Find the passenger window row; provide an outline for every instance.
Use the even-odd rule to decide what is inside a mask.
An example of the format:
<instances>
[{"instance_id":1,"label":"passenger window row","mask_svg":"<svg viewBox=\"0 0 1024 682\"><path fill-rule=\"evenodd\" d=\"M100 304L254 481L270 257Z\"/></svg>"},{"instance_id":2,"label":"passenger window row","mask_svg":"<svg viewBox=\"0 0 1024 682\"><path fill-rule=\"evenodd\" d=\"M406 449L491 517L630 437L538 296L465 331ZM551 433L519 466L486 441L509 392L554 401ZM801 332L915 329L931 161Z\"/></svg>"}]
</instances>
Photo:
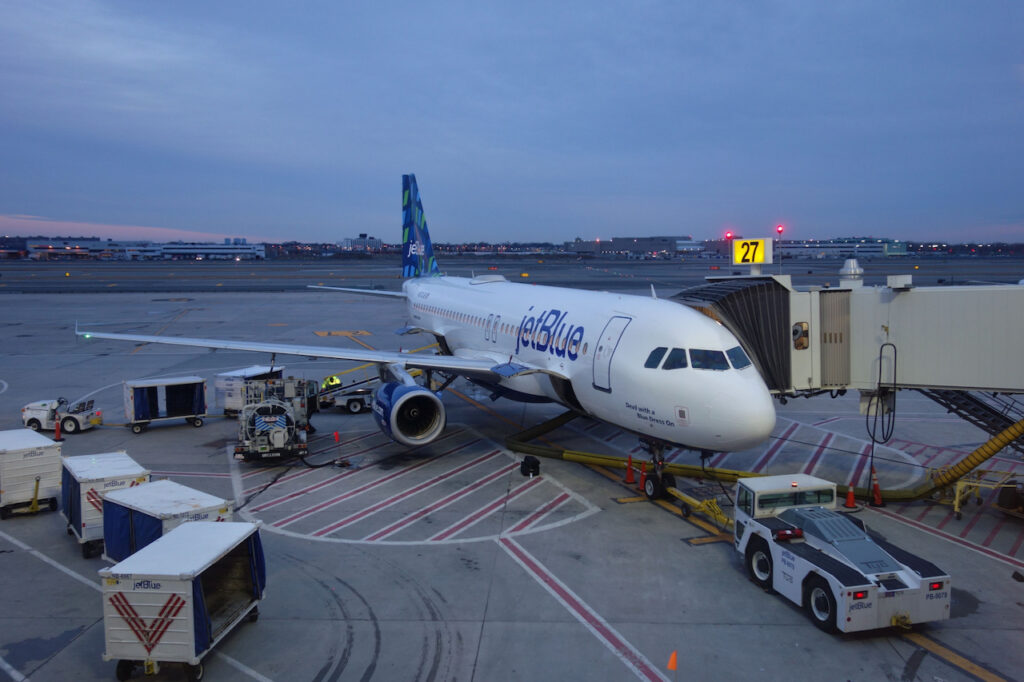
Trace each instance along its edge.
<instances>
[{"instance_id":1,"label":"passenger window row","mask_svg":"<svg viewBox=\"0 0 1024 682\"><path fill-rule=\"evenodd\" d=\"M696 369L716 370L720 371L729 369L730 365L735 369L742 369L751 365L750 360L741 347L737 346L724 352L719 350L695 349L689 349L689 365ZM664 370L680 369L688 366L686 349L678 348L657 347L651 351L644 364L645 368L655 369L659 367Z\"/></svg>"}]
</instances>

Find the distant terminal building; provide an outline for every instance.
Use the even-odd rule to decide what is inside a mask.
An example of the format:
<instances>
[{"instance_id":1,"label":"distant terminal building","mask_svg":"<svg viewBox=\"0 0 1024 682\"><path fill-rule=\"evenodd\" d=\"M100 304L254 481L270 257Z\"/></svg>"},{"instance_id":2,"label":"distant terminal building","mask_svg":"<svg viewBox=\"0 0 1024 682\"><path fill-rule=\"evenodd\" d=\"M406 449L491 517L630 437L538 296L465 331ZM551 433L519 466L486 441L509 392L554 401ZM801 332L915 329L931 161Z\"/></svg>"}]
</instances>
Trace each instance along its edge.
<instances>
[{"instance_id":1,"label":"distant terminal building","mask_svg":"<svg viewBox=\"0 0 1024 682\"><path fill-rule=\"evenodd\" d=\"M703 243L694 240L692 236L650 236L648 237L618 237L608 240L585 241L578 238L572 242L566 242L563 247L565 251L579 254L602 255L616 254L631 257L674 257L681 254L695 254L703 252L705 248Z\"/></svg>"},{"instance_id":2,"label":"distant terminal building","mask_svg":"<svg viewBox=\"0 0 1024 682\"><path fill-rule=\"evenodd\" d=\"M365 233L360 233L357 238L348 238L344 239L338 243L338 247L344 251L353 251L376 252L381 251L383 245L381 240L375 237L369 236Z\"/></svg>"},{"instance_id":3,"label":"distant terminal building","mask_svg":"<svg viewBox=\"0 0 1024 682\"><path fill-rule=\"evenodd\" d=\"M226 240L224 244L183 242L157 243L146 241L128 241L102 240L98 238L75 238L27 237L25 241L25 251L30 259L42 260L59 259L138 260L210 259L215 260L256 260L265 258L265 248L263 244L247 244L245 239Z\"/></svg>"},{"instance_id":4,"label":"distant terminal building","mask_svg":"<svg viewBox=\"0 0 1024 682\"><path fill-rule=\"evenodd\" d=\"M907 256L907 244L898 240L868 237L848 237L825 240L787 240L775 243L773 252L786 258L830 259L843 258L881 258Z\"/></svg>"}]
</instances>

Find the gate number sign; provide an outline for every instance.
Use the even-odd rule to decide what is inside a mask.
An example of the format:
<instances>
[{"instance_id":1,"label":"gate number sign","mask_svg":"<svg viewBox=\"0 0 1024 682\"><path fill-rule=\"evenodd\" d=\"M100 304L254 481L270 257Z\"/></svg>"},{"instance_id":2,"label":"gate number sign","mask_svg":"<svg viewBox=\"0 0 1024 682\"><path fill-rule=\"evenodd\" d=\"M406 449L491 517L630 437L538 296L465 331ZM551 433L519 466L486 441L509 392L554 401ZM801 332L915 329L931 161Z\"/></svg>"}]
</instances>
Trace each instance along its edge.
<instances>
[{"instance_id":1,"label":"gate number sign","mask_svg":"<svg viewBox=\"0 0 1024 682\"><path fill-rule=\"evenodd\" d=\"M770 239L750 239L748 240L735 240L733 243L733 254L732 263L735 265L744 265L772 263L772 244Z\"/></svg>"}]
</instances>

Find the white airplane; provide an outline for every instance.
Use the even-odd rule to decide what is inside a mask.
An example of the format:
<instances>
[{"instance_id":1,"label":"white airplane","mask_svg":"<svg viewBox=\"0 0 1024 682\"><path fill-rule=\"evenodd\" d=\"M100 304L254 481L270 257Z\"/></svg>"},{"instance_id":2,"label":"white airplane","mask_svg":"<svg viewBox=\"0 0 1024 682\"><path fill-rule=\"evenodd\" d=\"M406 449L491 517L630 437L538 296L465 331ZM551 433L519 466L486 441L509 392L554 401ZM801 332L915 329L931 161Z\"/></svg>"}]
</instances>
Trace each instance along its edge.
<instances>
[{"instance_id":1,"label":"white airplane","mask_svg":"<svg viewBox=\"0 0 1024 682\"><path fill-rule=\"evenodd\" d=\"M375 394L373 412L381 429L395 441L412 447L431 442L443 432L447 420L441 392L460 375L492 391L492 395L528 402L556 402L582 414L633 432L659 452L666 446L680 446L705 452L750 449L769 437L775 424L775 412L769 390L737 340L723 325L679 303L650 297L513 283L498 274L468 278L442 276L434 256L414 175L403 176L403 283L401 293L333 287L313 287L405 299L410 323L401 333L429 333L437 340L441 354L430 356L409 353L256 342L79 331L79 335L93 338L272 353L377 363L384 381ZM417 383L407 371L413 368L440 375L446 381L437 392Z\"/></svg>"}]
</instances>

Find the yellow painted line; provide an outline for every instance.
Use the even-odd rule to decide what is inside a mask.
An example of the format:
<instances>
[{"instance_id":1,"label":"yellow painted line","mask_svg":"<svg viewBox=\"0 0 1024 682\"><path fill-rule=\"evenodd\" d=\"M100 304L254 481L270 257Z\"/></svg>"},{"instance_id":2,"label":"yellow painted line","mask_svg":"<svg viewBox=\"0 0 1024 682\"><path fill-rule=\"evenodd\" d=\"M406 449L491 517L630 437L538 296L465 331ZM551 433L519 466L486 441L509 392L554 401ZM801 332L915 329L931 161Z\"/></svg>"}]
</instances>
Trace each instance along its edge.
<instances>
[{"instance_id":1,"label":"yellow painted line","mask_svg":"<svg viewBox=\"0 0 1024 682\"><path fill-rule=\"evenodd\" d=\"M719 533L718 535L687 539L686 542L693 546L697 546L722 542L723 543L731 543L733 540L732 536L724 533Z\"/></svg>"},{"instance_id":2,"label":"yellow painted line","mask_svg":"<svg viewBox=\"0 0 1024 682\"><path fill-rule=\"evenodd\" d=\"M190 310L184 309L178 313L175 317L157 331L155 335L158 336L169 327L177 321L182 317ZM131 354L135 353L143 347L149 344L142 344L144 345L137 346L132 350Z\"/></svg>"},{"instance_id":3,"label":"yellow painted line","mask_svg":"<svg viewBox=\"0 0 1024 682\"><path fill-rule=\"evenodd\" d=\"M117 283L111 283L107 285L108 289L110 287L116 287L117 285Z\"/></svg>"},{"instance_id":4,"label":"yellow painted line","mask_svg":"<svg viewBox=\"0 0 1024 682\"><path fill-rule=\"evenodd\" d=\"M268 323L267 327L268 326L275 327L281 327L288 326L288 323Z\"/></svg>"},{"instance_id":5,"label":"yellow painted line","mask_svg":"<svg viewBox=\"0 0 1024 682\"><path fill-rule=\"evenodd\" d=\"M223 283L220 283L220 282L215 285L216 287L220 287L223 286Z\"/></svg>"},{"instance_id":6,"label":"yellow painted line","mask_svg":"<svg viewBox=\"0 0 1024 682\"><path fill-rule=\"evenodd\" d=\"M1007 682L1005 678L997 675L933 640L919 633L913 632L904 632L902 637L958 668L986 682Z\"/></svg>"},{"instance_id":7,"label":"yellow painted line","mask_svg":"<svg viewBox=\"0 0 1024 682\"><path fill-rule=\"evenodd\" d=\"M618 503L623 504L639 502L647 500L646 496L635 496L633 497L629 497L617 498L614 500Z\"/></svg>"},{"instance_id":8,"label":"yellow painted line","mask_svg":"<svg viewBox=\"0 0 1024 682\"><path fill-rule=\"evenodd\" d=\"M348 337L357 336L368 336L372 334L368 331L364 330L339 330L335 331L313 331L314 334L321 337L336 336L344 336Z\"/></svg>"}]
</instances>

